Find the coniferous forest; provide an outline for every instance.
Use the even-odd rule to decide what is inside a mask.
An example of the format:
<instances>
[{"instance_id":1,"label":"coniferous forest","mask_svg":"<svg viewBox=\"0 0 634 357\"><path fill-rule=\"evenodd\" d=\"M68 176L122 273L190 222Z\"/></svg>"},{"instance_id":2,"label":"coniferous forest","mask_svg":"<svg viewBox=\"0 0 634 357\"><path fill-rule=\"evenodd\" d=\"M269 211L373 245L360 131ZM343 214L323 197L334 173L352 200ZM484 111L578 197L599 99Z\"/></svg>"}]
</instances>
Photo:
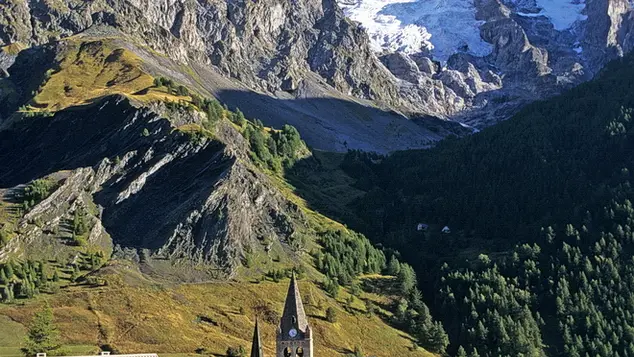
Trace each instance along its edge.
<instances>
[{"instance_id":1,"label":"coniferous forest","mask_svg":"<svg viewBox=\"0 0 634 357\"><path fill-rule=\"evenodd\" d=\"M529 105L512 119L467 138L449 138L432 150L398 152L388 157L353 151L347 154L341 167L366 194L349 205L355 216L349 223L374 241L401 252L402 257L414 267L420 280L425 302L431 307L433 316L442 321L450 337L449 353L459 356L634 356L634 194L631 175L634 169L634 59L629 57L612 63L594 81L580 86L557 98ZM430 228L417 230L419 222ZM451 233L440 232L447 225Z\"/></svg>"}]
</instances>

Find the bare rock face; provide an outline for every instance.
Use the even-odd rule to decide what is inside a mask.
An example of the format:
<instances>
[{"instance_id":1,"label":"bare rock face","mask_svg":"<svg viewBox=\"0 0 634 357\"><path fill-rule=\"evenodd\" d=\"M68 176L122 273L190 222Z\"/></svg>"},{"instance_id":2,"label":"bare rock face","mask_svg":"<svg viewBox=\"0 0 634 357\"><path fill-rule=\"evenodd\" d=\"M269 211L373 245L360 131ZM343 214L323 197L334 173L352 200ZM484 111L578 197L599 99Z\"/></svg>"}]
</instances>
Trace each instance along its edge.
<instances>
[{"instance_id":1,"label":"bare rock face","mask_svg":"<svg viewBox=\"0 0 634 357\"><path fill-rule=\"evenodd\" d=\"M3 44L18 42L34 45L91 29L90 34L97 37L107 27L114 28L128 35L132 41L139 42L184 63L195 61L198 65L213 66L225 75L237 79L249 88L273 94L281 92L295 93L304 81L315 82L316 77L343 94L374 101L381 107L391 108L410 115L431 115L442 118L448 118L472 106L474 91L463 98L454 84L450 88L436 75L440 70L439 64L423 56L413 60L401 54L389 55L381 62L370 48L366 33L356 24L346 19L334 0L304 1L282 0L271 3L249 1L191 0L119 0L86 2L62 1L58 10L33 0L16 1L16 13L10 16L25 19L19 23L8 17L0 17L0 22L9 36L1 37ZM39 13L48 14L48 18L34 15L33 7L39 7Z\"/></svg>"},{"instance_id":2,"label":"bare rock face","mask_svg":"<svg viewBox=\"0 0 634 357\"><path fill-rule=\"evenodd\" d=\"M416 64L420 71L429 75L433 75L437 73L440 69L440 63L432 61L429 57L422 55L414 55L410 57Z\"/></svg>"},{"instance_id":3,"label":"bare rock face","mask_svg":"<svg viewBox=\"0 0 634 357\"><path fill-rule=\"evenodd\" d=\"M8 68L12 66L15 61L15 56L10 55L3 52L0 52L0 78L5 78L9 77Z\"/></svg>"},{"instance_id":4,"label":"bare rock face","mask_svg":"<svg viewBox=\"0 0 634 357\"><path fill-rule=\"evenodd\" d=\"M587 13L591 14L582 29L584 34L583 42L584 48L588 50L586 57L590 65L594 71L598 70L608 61L624 54L624 48L628 47L626 38L631 36L631 29L628 25L628 18L631 18L632 14L631 6L627 0L595 0L587 2Z\"/></svg>"},{"instance_id":5,"label":"bare rock face","mask_svg":"<svg viewBox=\"0 0 634 357\"><path fill-rule=\"evenodd\" d=\"M227 123L220 123L217 129L217 139L194 139L176 130L171 122L150 109L134 107L128 100L121 97L111 97L92 109L61 111L51 118L36 118L17 123L11 130L0 131L0 187L16 187L33 179L61 172L63 184L48 198L31 209L22 222L24 233L13 240L7 250L20 251L19 247L35 240L44 241L54 239L49 233L62 227L79 207L100 207L97 211L89 212L90 243L98 244L111 251L116 244L119 251L133 249L145 257L142 262L145 269L185 280L197 280L209 278L193 266L210 266L217 274L230 277L247 252L263 251L264 239L281 246L306 223L299 208L284 198L265 176L249 167L246 141ZM201 119L192 113L187 123L196 123ZM172 262L167 269L161 261ZM0 252L1 261L9 252ZM28 161L29 166L18 163ZM141 135L146 129L149 135Z\"/></svg>"},{"instance_id":6,"label":"bare rock face","mask_svg":"<svg viewBox=\"0 0 634 357\"><path fill-rule=\"evenodd\" d=\"M531 45L525 32L516 22L510 19L504 19L487 23L482 27L481 32L483 39L495 45L491 58L495 66L510 72L517 72L535 76L542 76L549 73L551 69L547 67L548 59L547 53L536 47Z\"/></svg>"},{"instance_id":7,"label":"bare rock face","mask_svg":"<svg viewBox=\"0 0 634 357\"><path fill-rule=\"evenodd\" d=\"M634 11L624 15L624 19L623 21L621 30L619 34L620 43L622 43L623 52L627 53L631 52L634 48Z\"/></svg>"},{"instance_id":8,"label":"bare rock face","mask_svg":"<svg viewBox=\"0 0 634 357\"><path fill-rule=\"evenodd\" d=\"M113 35L108 28L116 30L115 35L125 34L129 41L149 47L185 64L215 68L223 74L236 79L249 88L274 95L280 92L294 93L305 80L321 86L326 85L346 95L374 101L382 107L389 107L406 112L425 112L426 108L416 100L424 91L403 97L403 89L398 81L381 63L368 45L367 35L360 27L345 18L334 0L312 0L299 2L292 0L280 0L273 3L245 0L228 1L220 0L100 0L89 2L67 0L56 2L58 9L36 0L15 0L14 11L0 14L0 46L18 42L31 46L79 33L101 36ZM424 98L427 102L436 98ZM32 11L37 6L38 12Z\"/></svg>"},{"instance_id":9,"label":"bare rock face","mask_svg":"<svg viewBox=\"0 0 634 357\"><path fill-rule=\"evenodd\" d=\"M299 2L288 0L272 3L245 1L200 1L198 8L198 31L206 45L206 49L212 64L251 87L273 92L279 90L293 92L307 77L307 73L313 72L324 78L326 82L340 92L396 106L407 105L400 100L394 79L369 49L366 36L358 27L348 22L333 1L307 1Z\"/></svg>"},{"instance_id":10,"label":"bare rock face","mask_svg":"<svg viewBox=\"0 0 634 357\"><path fill-rule=\"evenodd\" d=\"M8 11L0 12L0 46L20 42L30 47L75 34L95 36L123 35L127 41L153 50L190 67L203 67L240 82L245 87L276 98L295 99L302 94L302 88L316 88L315 92L325 93L334 89L340 93L328 94L336 98L349 96L371 101L379 107L416 117L430 116L458 121L477 127L488 126L513 114L512 110L532 101L545 98L591 78L608 61L629 51L634 45L632 5L628 0L588 0L582 14L588 18L577 22L568 29L557 29L533 0L474 0L475 19L482 22L479 36L492 47L491 53L482 57L464 56L468 50L455 50L463 65L459 68L435 60L429 52L413 54L376 52L370 48L368 36L360 26L345 17L335 0L277 0L270 2L243 0L98 0L91 1L67 0L56 1L14 0L7 2Z\"/></svg>"},{"instance_id":11,"label":"bare rock face","mask_svg":"<svg viewBox=\"0 0 634 357\"><path fill-rule=\"evenodd\" d=\"M386 54L380 58L383 64L398 78L413 83L418 83L421 72L418 67L416 62L408 56L400 52ZM425 73L431 74L431 65L427 65Z\"/></svg>"},{"instance_id":12,"label":"bare rock face","mask_svg":"<svg viewBox=\"0 0 634 357\"><path fill-rule=\"evenodd\" d=\"M3 10L0 16L0 42L3 46L18 42L29 43L31 39L32 29L30 18L30 10L28 2L16 1L6 1L2 3Z\"/></svg>"}]
</instances>

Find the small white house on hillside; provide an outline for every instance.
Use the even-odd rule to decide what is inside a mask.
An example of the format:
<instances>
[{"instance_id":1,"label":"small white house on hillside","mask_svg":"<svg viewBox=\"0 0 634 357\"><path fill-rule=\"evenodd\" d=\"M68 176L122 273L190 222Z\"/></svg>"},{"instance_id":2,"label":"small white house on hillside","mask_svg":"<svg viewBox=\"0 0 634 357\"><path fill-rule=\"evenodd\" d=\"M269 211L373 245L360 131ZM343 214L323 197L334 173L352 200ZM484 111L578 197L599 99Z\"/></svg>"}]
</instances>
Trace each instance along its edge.
<instances>
[{"instance_id":1,"label":"small white house on hillside","mask_svg":"<svg viewBox=\"0 0 634 357\"><path fill-rule=\"evenodd\" d=\"M450 228L447 226L446 226L440 231L445 234L450 234L451 232Z\"/></svg>"}]
</instances>

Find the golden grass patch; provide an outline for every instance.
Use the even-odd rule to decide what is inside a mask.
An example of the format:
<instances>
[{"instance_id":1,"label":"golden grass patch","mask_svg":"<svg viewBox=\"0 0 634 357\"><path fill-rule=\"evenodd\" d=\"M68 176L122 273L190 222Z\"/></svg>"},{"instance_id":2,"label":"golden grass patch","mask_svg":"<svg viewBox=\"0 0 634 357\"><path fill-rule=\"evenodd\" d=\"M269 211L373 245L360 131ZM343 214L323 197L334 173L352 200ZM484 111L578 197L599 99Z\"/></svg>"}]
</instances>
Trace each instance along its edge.
<instances>
[{"instance_id":1,"label":"golden grass patch","mask_svg":"<svg viewBox=\"0 0 634 357\"><path fill-rule=\"evenodd\" d=\"M215 283L184 285L168 287L159 286L143 287L110 287L96 290L86 289L47 297L53 307L56 320L65 341L69 345L92 346L108 343L124 352L193 353L198 349L203 349L209 354L224 354L229 346L243 346L249 348L255 316L260 314L263 341L266 355L274 355L276 327L277 321L267 321L261 313L265 311L281 314L288 285L287 278L279 283L268 282L252 283ZM370 316L365 313L363 299L370 299L377 304L386 304L385 298L372 294L364 294L353 303L351 312L344 309L340 303L325 295L313 282L304 280L300 284L310 322L315 332L316 356L340 356L360 345L366 355L385 356L433 356L422 349L412 350L412 339L408 335L389 326L377 316ZM31 316L41 305L41 301L31 301L19 308L8 306L0 307L0 319L11 319L21 332L14 335L15 341L0 338L0 357L4 348L17 346L23 338L24 328ZM325 310L331 306L338 310L338 319L335 324L325 321ZM338 300L343 301L349 295L343 291Z\"/></svg>"},{"instance_id":2,"label":"golden grass patch","mask_svg":"<svg viewBox=\"0 0 634 357\"><path fill-rule=\"evenodd\" d=\"M25 49L26 49L26 46L19 42L15 42L15 43L10 44L1 48L2 51L9 55L11 55L15 56L20 52Z\"/></svg>"},{"instance_id":3,"label":"golden grass patch","mask_svg":"<svg viewBox=\"0 0 634 357\"><path fill-rule=\"evenodd\" d=\"M153 86L153 77L141 70L141 59L130 51L120 48L112 48L104 41L99 41L76 43L69 41L70 48L63 56L58 68L49 70L46 80L33 100L33 106L39 109L51 111L56 111L73 106L88 104L97 99L108 95L117 94L133 95L138 92L145 90Z\"/></svg>"}]
</instances>

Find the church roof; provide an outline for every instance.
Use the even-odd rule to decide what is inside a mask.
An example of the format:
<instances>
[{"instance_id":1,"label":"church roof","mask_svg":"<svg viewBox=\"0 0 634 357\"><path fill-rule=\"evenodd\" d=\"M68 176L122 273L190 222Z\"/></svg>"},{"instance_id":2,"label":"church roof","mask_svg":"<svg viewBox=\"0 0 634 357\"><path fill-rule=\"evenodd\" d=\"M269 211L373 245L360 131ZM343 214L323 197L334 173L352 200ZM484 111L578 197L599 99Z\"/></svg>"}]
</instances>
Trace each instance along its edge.
<instances>
[{"instance_id":1,"label":"church roof","mask_svg":"<svg viewBox=\"0 0 634 357\"><path fill-rule=\"evenodd\" d=\"M261 341L258 323L258 320L256 319L255 327L254 329L252 346L251 351L251 357L264 357Z\"/></svg>"},{"instance_id":2,"label":"church roof","mask_svg":"<svg viewBox=\"0 0 634 357\"><path fill-rule=\"evenodd\" d=\"M294 273L293 273L287 295L284 309L280 325L282 333L287 333L291 328L295 328L303 333L307 332L308 323L304 309L298 285Z\"/></svg>"}]
</instances>

